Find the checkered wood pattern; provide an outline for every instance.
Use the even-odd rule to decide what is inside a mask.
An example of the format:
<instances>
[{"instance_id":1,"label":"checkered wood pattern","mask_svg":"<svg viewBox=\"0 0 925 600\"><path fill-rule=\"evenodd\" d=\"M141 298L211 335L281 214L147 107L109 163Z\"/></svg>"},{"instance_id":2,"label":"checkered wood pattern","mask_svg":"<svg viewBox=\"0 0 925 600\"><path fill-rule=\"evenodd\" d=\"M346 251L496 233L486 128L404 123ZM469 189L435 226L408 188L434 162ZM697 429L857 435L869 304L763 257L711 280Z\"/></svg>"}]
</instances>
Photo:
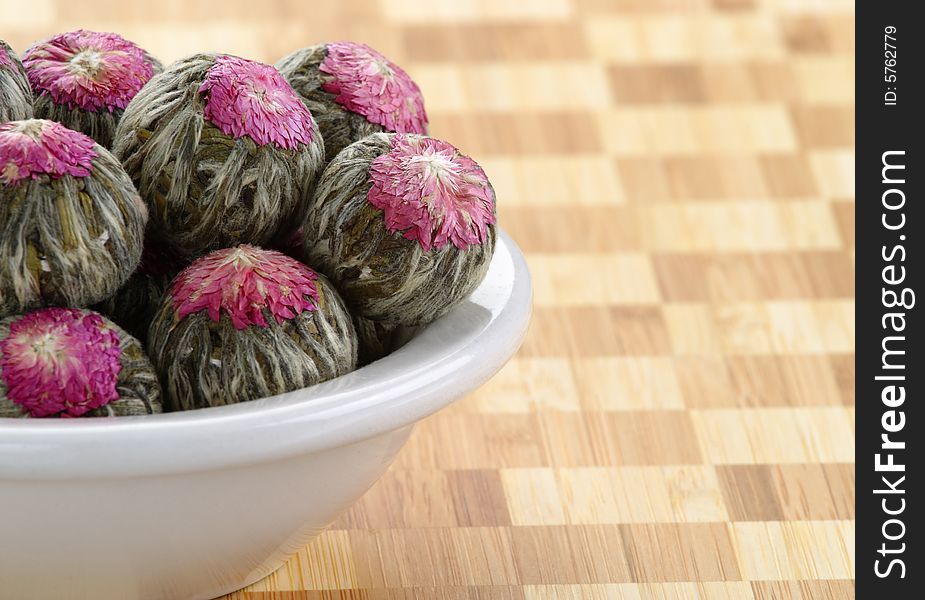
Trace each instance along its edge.
<instances>
[{"instance_id":1,"label":"checkered wood pattern","mask_svg":"<svg viewBox=\"0 0 925 600\"><path fill-rule=\"evenodd\" d=\"M535 277L536 313L528 339L515 359L483 389L419 425L394 467L354 508L271 577L229 597L238 600L341 598L553 598L815 600L852 598L854 526L854 376L853 3L847 0L404 0L373 2L188 2L128 3L121 0L0 0L0 35L21 51L35 38L77 27L116 30L167 60L202 49L226 51L271 62L297 47L324 40L364 40L404 65L424 90L434 135L450 140L482 163L498 192L500 222L523 247Z\"/></svg>"}]
</instances>

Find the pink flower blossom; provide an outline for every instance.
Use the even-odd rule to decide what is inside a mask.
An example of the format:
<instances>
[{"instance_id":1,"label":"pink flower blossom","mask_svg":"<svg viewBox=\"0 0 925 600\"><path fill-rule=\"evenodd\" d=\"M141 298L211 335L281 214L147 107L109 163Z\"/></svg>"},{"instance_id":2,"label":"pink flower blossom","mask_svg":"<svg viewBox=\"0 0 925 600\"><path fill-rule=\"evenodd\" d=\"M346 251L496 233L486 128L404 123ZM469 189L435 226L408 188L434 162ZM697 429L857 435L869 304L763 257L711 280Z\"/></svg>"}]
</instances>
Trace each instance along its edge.
<instances>
[{"instance_id":1,"label":"pink flower blossom","mask_svg":"<svg viewBox=\"0 0 925 600\"><path fill-rule=\"evenodd\" d=\"M0 181L7 186L28 178L36 179L43 174L57 179L65 175L77 177L87 177L92 169L92 161L97 155L93 139L81 133L71 130L56 122L34 119L0 124Z\"/></svg>"},{"instance_id":2,"label":"pink flower blossom","mask_svg":"<svg viewBox=\"0 0 925 600\"><path fill-rule=\"evenodd\" d=\"M236 247L218 250L198 259L178 275L171 287L170 293L179 318L205 310L213 321L219 322L222 310L228 315L236 329L243 329L249 325L268 326L262 310L266 307L279 323L293 318L302 312L316 310L318 295L314 282L318 275L305 265L277 251L266 250L248 245L240 245Z\"/></svg>"},{"instance_id":3,"label":"pink flower blossom","mask_svg":"<svg viewBox=\"0 0 925 600\"><path fill-rule=\"evenodd\" d=\"M152 76L153 67L140 47L116 34L79 30L62 34L32 46L23 54L22 59L31 85L36 94L50 94L55 103L72 109L76 107L89 111L124 109L129 102Z\"/></svg>"},{"instance_id":4,"label":"pink flower blossom","mask_svg":"<svg viewBox=\"0 0 925 600\"><path fill-rule=\"evenodd\" d=\"M362 115L371 122L382 126L389 132L425 134L428 121L420 89L406 72L380 53L366 45L348 42L337 42L326 45L327 54L318 69L332 77L323 83L322 89L335 95L335 101L351 111Z\"/></svg>"},{"instance_id":5,"label":"pink flower blossom","mask_svg":"<svg viewBox=\"0 0 925 600\"><path fill-rule=\"evenodd\" d=\"M368 200L375 207L384 211L385 224L390 233L401 232L406 239L417 240L426 251L441 248L450 242L463 251L473 244L482 244L485 240L488 226L496 221L494 210L494 194L484 172L479 165L446 142L428 137L397 134L392 137L390 151L374 159L370 165L369 177L373 184L368 193Z\"/></svg>"},{"instance_id":6,"label":"pink flower blossom","mask_svg":"<svg viewBox=\"0 0 925 600\"><path fill-rule=\"evenodd\" d=\"M225 134L234 138L248 136L261 146L271 143L286 149L296 149L298 145L311 143L316 125L311 114L279 72L272 66L238 57L225 55L217 58L214 65L210 68L199 90L206 98L204 115Z\"/></svg>"},{"instance_id":7,"label":"pink flower blossom","mask_svg":"<svg viewBox=\"0 0 925 600\"><path fill-rule=\"evenodd\" d=\"M121 370L119 335L108 327L99 315L68 308L46 308L26 315L11 323L9 335L0 341L0 374L7 388L7 397L33 417L77 417L119 398L115 383Z\"/></svg>"}]
</instances>

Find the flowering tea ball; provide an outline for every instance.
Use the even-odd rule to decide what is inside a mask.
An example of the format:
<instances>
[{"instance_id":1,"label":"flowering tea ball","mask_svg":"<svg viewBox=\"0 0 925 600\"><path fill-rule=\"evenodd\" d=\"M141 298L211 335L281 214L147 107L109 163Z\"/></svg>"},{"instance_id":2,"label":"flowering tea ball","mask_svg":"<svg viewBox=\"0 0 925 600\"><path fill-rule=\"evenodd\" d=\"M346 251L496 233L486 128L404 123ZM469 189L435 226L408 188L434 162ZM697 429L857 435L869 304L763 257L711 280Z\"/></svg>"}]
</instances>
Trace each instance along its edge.
<instances>
[{"instance_id":1,"label":"flowering tea ball","mask_svg":"<svg viewBox=\"0 0 925 600\"><path fill-rule=\"evenodd\" d=\"M165 385L166 405L170 410L183 410L243 402L298 389L342 375L356 368L357 342L351 319L341 299L328 281L303 264L279 252L241 245L234 248L218 250L195 261L176 277L164 299L147 335L149 353Z\"/></svg>"},{"instance_id":2,"label":"flowering tea ball","mask_svg":"<svg viewBox=\"0 0 925 600\"><path fill-rule=\"evenodd\" d=\"M141 253L147 212L128 176L113 155L86 136L47 119L8 122L0 126L0 317L44 306L88 306L109 296L122 285L135 268Z\"/></svg>"},{"instance_id":3,"label":"flowering tea ball","mask_svg":"<svg viewBox=\"0 0 925 600\"><path fill-rule=\"evenodd\" d=\"M0 320L0 417L74 417L143 415L161 412L160 391L156 375L139 342L117 326L96 313L88 310L52 307Z\"/></svg>"},{"instance_id":4,"label":"flowering tea ball","mask_svg":"<svg viewBox=\"0 0 925 600\"><path fill-rule=\"evenodd\" d=\"M126 109L116 135L114 153L120 158L151 210L152 231L183 255L193 258L206 252L244 242L263 244L270 240L298 207L303 206L324 156L323 143L313 117L274 67L228 55L199 54L178 61L153 78Z\"/></svg>"},{"instance_id":5,"label":"flowering tea ball","mask_svg":"<svg viewBox=\"0 0 925 600\"><path fill-rule=\"evenodd\" d=\"M326 160L330 161L346 146L372 133L387 132L426 134L428 121L420 89L406 72L380 53L366 45L348 42L336 42L317 45L297 50L279 61L276 66L303 100L317 121L325 143Z\"/></svg>"},{"instance_id":6,"label":"flowering tea ball","mask_svg":"<svg viewBox=\"0 0 925 600\"><path fill-rule=\"evenodd\" d=\"M88 135L104 147L110 148L118 122L126 106L155 73L161 70L160 63L138 46L116 34L80 30L61 34L35 44L23 53L23 62L35 96L35 117L58 121L70 128Z\"/></svg>"},{"instance_id":7,"label":"flowering tea ball","mask_svg":"<svg viewBox=\"0 0 925 600\"><path fill-rule=\"evenodd\" d=\"M318 181L313 199L306 211L303 228L304 247L308 262L330 277L353 311L364 317L390 325L423 325L442 315L473 291L486 274L495 244L495 193L483 170L449 143L425 136L378 133L350 145L329 164Z\"/></svg>"},{"instance_id":8,"label":"flowering tea ball","mask_svg":"<svg viewBox=\"0 0 925 600\"><path fill-rule=\"evenodd\" d=\"M33 101L32 92L23 66L19 58L5 41L0 40L0 123L16 120L28 119L33 117Z\"/></svg>"}]
</instances>

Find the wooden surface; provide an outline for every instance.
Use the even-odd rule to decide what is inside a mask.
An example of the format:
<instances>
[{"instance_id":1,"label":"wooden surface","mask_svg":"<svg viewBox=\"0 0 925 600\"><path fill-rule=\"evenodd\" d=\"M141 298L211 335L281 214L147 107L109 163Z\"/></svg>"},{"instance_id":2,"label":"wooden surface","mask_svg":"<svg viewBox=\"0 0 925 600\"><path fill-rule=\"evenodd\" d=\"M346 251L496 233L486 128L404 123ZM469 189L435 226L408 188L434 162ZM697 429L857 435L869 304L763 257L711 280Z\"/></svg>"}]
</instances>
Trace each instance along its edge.
<instances>
[{"instance_id":1,"label":"wooden surface","mask_svg":"<svg viewBox=\"0 0 925 600\"><path fill-rule=\"evenodd\" d=\"M840 599L853 597L854 492L853 285L853 3L846 0L518 0L451 0L313 3L234 0L213 4L166 0L156 9L117 0L0 0L0 35L21 51L35 38L78 26L119 31L167 61L198 50L223 50L271 62L296 47L335 38L366 41L404 65L425 91L433 134L453 142L482 163L498 191L500 221L525 250L535 278L536 312L529 338L515 360L478 393L420 424L390 472L328 532L294 556L280 572L230 597L239 600L314 598L403 598Z\"/></svg>"}]
</instances>

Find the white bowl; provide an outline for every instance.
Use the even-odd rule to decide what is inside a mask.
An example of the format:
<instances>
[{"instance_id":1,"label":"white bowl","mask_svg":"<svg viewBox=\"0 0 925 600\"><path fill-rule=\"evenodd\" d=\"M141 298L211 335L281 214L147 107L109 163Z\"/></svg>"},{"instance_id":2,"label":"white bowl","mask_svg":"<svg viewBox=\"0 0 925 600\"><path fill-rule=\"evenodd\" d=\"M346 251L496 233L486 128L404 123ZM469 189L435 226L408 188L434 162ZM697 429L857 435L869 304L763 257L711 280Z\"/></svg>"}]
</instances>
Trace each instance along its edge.
<instances>
[{"instance_id":1,"label":"white bowl","mask_svg":"<svg viewBox=\"0 0 925 600\"><path fill-rule=\"evenodd\" d=\"M522 254L502 231L487 278L465 303L432 324L397 352L360 370L311 388L234 406L136 418L71 420L0 420L0 598L186 599L211 598L238 589L271 573L352 504L379 478L408 438L414 423L476 388L490 378L516 351L526 332L532 308L531 281Z\"/></svg>"}]
</instances>

